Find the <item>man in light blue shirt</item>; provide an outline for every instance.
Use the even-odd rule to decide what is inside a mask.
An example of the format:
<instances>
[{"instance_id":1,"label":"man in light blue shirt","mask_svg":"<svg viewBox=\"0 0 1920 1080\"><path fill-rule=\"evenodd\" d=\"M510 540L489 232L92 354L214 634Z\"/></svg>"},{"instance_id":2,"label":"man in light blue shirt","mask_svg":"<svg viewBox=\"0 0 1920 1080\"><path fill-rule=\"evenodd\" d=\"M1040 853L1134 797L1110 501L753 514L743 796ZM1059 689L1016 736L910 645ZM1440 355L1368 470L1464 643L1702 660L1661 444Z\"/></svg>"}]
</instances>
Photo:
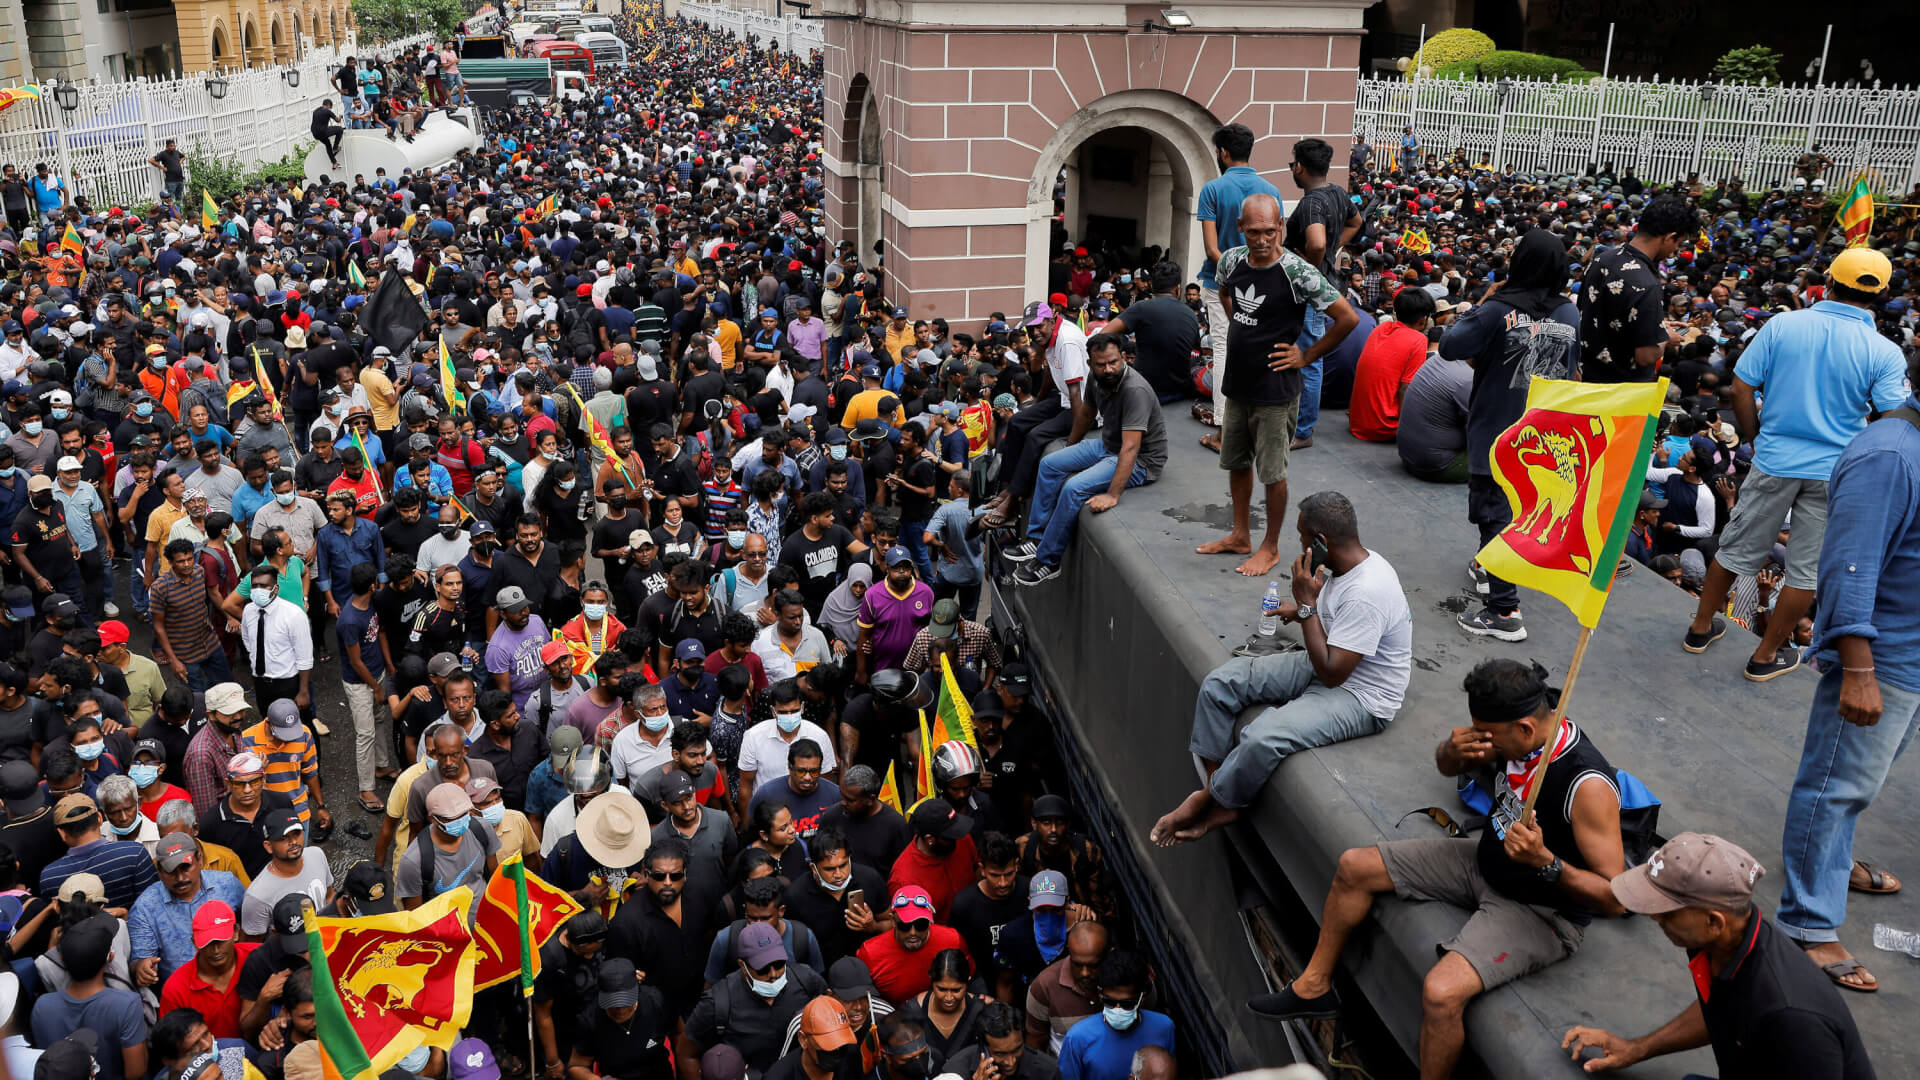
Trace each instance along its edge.
<instances>
[{"instance_id":1,"label":"man in light blue shirt","mask_svg":"<svg viewBox=\"0 0 1920 1080\"><path fill-rule=\"evenodd\" d=\"M1212 137L1217 164L1223 175L1206 183L1200 192L1196 214L1200 222L1206 255L1199 273L1211 344L1212 415L1217 418L1224 413L1224 398L1221 386L1227 335L1227 314L1221 302L1215 272L1221 253L1242 244L1238 226L1240 205L1246 197L1256 194L1270 194L1281 207L1279 213L1284 217L1285 211L1279 190L1248 165L1256 137L1246 125L1230 124L1216 130ZM1217 450L1217 434L1208 434L1209 444Z\"/></svg>"},{"instance_id":2,"label":"man in light blue shirt","mask_svg":"<svg viewBox=\"0 0 1920 1080\"><path fill-rule=\"evenodd\" d=\"M1144 959L1124 950L1113 950L1101 961L1096 976L1102 1011L1080 1021L1066 1032L1057 1059L1062 1080L1129 1080L1135 1053L1146 1046L1158 1046L1172 1053L1175 1047L1175 1029L1170 1017L1141 1007L1149 981Z\"/></svg>"},{"instance_id":3,"label":"man in light blue shirt","mask_svg":"<svg viewBox=\"0 0 1920 1080\"><path fill-rule=\"evenodd\" d=\"M133 903L127 916L128 944L132 954L130 972L138 986L162 985L173 972L196 957L191 923L199 908L211 900L223 901L238 910L246 890L232 873L202 868L195 836L189 833L172 833L156 844L155 854L160 880L148 886Z\"/></svg>"},{"instance_id":4,"label":"man in light blue shirt","mask_svg":"<svg viewBox=\"0 0 1920 1080\"><path fill-rule=\"evenodd\" d=\"M1736 364L1733 391L1734 411L1742 437L1754 440L1753 468L1742 485L1708 573L1683 648L1699 654L1726 632L1727 622L1718 616L1737 577L1755 575L1766 565L1780 529L1790 527L1784 581L1762 636L1745 668L1746 679L1763 683L1800 666L1800 651L1783 644L1812 604L1827 521L1827 484L1843 449L1866 427L1868 409L1887 412L1907 401L1905 363L1900 348L1876 332L1872 307L1889 289L1893 269L1887 257L1868 247L1854 247L1842 252L1827 269L1827 298L1807 309L1778 315L1762 326Z\"/></svg>"}]
</instances>

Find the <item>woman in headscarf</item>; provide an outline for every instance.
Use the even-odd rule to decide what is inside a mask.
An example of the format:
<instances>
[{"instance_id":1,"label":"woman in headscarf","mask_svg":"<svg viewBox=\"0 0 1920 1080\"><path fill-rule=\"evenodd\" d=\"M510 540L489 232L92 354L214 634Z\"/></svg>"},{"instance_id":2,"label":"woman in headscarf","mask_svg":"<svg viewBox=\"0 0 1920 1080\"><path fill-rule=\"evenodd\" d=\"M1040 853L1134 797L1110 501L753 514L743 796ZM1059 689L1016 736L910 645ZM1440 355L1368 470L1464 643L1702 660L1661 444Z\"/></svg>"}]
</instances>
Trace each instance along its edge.
<instances>
[{"instance_id":1,"label":"woman in headscarf","mask_svg":"<svg viewBox=\"0 0 1920 1080\"><path fill-rule=\"evenodd\" d=\"M846 644L850 648L858 639L858 613L866 590L872 583L875 574L870 563L854 563L849 569L846 579L830 593L823 605L818 622L832 633L835 639Z\"/></svg>"},{"instance_id":2,"label":"woman in headscarf","mask_svg":"<svg viewBox=\"0 0 1920 1080\"><path fill-rule=\"evenodd\" d=\"M1509 277L1490 286L1477 304L1451 324L1437 346L1442 358L1467 360L1474 369L1467 424L1469 477L1468 514L1484 545L1511 522L1511 509L1504 493L1493 478L1491 459L1497 437L1521 417L1532 378L1574 379L1580 354L1578 309L1567 296L1568 260L1564 244L1555 234L1537 228L1527 231L1511 257ZM1488 574L1476 562L1468 570L1488 600L1483 610L1461 614L1457 623L1469 633L1517 642L1528 636L1520 615L1518 587Z\"/></svg>"}]
</instances>

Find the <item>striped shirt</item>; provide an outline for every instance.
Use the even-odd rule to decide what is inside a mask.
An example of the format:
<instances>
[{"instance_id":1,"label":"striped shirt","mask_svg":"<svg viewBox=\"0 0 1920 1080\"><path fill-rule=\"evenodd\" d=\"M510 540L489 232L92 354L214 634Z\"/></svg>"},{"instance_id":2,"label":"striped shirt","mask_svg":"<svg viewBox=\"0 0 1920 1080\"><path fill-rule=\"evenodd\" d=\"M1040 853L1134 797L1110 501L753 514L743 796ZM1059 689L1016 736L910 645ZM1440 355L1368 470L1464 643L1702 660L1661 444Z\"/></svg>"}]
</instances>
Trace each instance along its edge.
<instances>
[{"instance_id":1,"label":"striped shirt","mask_svg":"<svg viewBox=\"0 0 1920 1080\"><path fill-rule=\"evenodd\" d=\"M265 790L282 793L291 799L303 822L309 821L310 812L305 776L318 774L317 754L312 737L304 732L294 741L282 741L272 734L268 722L263 721L244 730L239 738L239 746L258 755L264 763Z\"/></svg>"},{"instance_id":2,"label":"striped shirt","mask_svg":"<svg viewBox=\"0 0 1920 1080\"><path fill-rule=\"evenodd\" d=\"M149 590L149 610L158 623L163 621L171 654L184 663L197 663L209 657L219 646L209 614L206 575L197 564L184 580L169 569L155 580Z\"/></svg>"},{"instance_id":3,"label":"striped shirt","mask_svg":"<svg viewBox=\"0 0 1920 1080\"><path fill-rule=\"evenodd\" d=\"M205 723L191 738L184 756L182 766L184 783L199 820L208 820L219 804L225 801L229 793L227 765L233 755L238 752L238 740L228 740L213 723Z\"/></svg>"},{"instance_id":4,"label":"striped shirt","mask_svg":"<svg viewBox=\"0 0 1920 1080\"><path fill-rule=\"evenodd\" d=\"M48 898L57 898L66 879L78 873L93 873L101 879L108 907L130 908L144 890L159 881L153 859L139 842L98 839L74 848L45 867L40 876L41 895Z\"/></svg>"}]
</instances>

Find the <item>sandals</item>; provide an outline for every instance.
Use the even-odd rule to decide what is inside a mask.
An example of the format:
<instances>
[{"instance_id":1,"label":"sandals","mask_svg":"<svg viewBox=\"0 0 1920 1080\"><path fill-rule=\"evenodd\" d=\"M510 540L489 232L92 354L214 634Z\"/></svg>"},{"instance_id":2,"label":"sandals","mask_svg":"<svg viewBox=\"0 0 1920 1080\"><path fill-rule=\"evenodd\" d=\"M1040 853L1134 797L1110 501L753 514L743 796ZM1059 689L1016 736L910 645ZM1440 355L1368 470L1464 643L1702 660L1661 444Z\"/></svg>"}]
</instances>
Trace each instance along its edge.
<instances>
[{"instance_id":1,"label":"sandals","mask_svg":"<svg viewBox=\"0 0 1920 1080\"><path fill-rule=\"evenodd\" d=\"M1216 454L1221 453L1220 438L1219 433L1215 432L1201 436L1198 441L1202 447Z\"/></svg>"},{"instance_id":2,"label":"sandals","mask_svg":"<svg viewBox=\"0 0 1920 1080\"><path fill-rule=\"evenodd\" d=\"M1849 877L1849 890L1869 894L1890 894L1899 892L1902 886L1898 879L1875 864L1862 860L1853 860L1852 869L1864 872L1868 879L1868 885L1864 887L1853 883L1851 869Z\"/></svg>"},{"instance_id":3,"label":"sandals","mask_svg":"<svg viewBox=\"0 0 1920 1080\"><path fill-rule=\"evenodd\" d=\"M359 805L362 810L370 814L381 815L385 814L385 804L377 800L370 800L362 798L357 800Z\"/></svg>"},{"instance_id":4,"label":"sandals","mask_svg":"<svg viewBox=\"0 0 1920 1080\"><path fill-rule=\"evenodd\" d=\"M1880 988L1878 980L1856 957L1849 958L1818 965L1821 971L1839 989L1856 993L1876 993ZM1874 980L1869 986L1845 982L1846 976L1861 974ZM1810 942L1789 938L1804 951L1826 943Z\"/></svg>"}]
</instances>

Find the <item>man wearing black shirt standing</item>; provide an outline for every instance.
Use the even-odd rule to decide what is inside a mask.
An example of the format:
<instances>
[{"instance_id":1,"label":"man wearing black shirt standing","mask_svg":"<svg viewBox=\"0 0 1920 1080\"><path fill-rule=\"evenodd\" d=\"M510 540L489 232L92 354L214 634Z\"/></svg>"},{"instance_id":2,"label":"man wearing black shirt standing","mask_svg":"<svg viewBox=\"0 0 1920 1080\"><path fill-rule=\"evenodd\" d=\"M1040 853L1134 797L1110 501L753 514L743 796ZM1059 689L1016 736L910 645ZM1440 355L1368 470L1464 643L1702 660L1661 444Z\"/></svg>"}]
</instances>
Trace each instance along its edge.
<instances>
[{"instance_id":1,"label":"man wearing black shirt standing","mask_svg":"<svg viewBox=\"0 0 1920 1080\"><path fill-rule=\"evenodd\" d=\"M952 903L949 923L961 933L970 955L975 958L977 973L985 980L990 993L997 995L1002 991L998 978L1005 972L995 962L998 955L1001 929L1029 912L1029 879L1019 873L1021 859L1018 847L1010 837L997 831L984 834L978 848L979 880L956 895Z\"/></svg>"},{"instance_id":2,"label":"man wearing black shirt standing","mask_svg":"<svg viewBox=\"0 0 1920 1080\"><path fill-rule=\"evenodd\" d=\"M651 485L650 512L652 522L658 524L662 519L663 501L670 498L679 500L689 520L698 509L702 488L695 462L668 425L657 422L649 432L655 460L649 463L649 477L644 483Z\"/></svg>"},{"instance_id":3,"label":"man wearing black shirt standing","mask_svg":"<svg viewBox=\"0 0 1920 1080\"><path fill-rule=\"evenodd\" d=\"M1307 138L1294 143L1290 174L1302 193L1286 223L1284 245L1319 270L1330 283L1337 280L1334 270L1334 255L1360 230L1361 216L1344 187L1332 184L1327 179L1334 153L1330 144L1319 138ZM1318 416L1322 367L1318 358L1302 369L1303 383L1300 412L1293 449L1310 447ZM1317 337L1316 328L1324 326L1325 319L1309 313L1301 347L1308 347Z\"/></svg>"},{"instance_id":4,"label":"man wearing black shirt standing","mask_svg":"<svg viewBox=\"0 0 1920 1080\"><path fill-rule=\"evenodd\" d=\"M163 192L173 198L177 202L184 197L185 177L182 165L182 156L176 147L176 139L167 139L162 150L149 159L149 163L163 174Z\"/></svg>"},{"instance_id":5,"label":"man wearing black shirt standing","mask_svg":"<svg viewBox=\"0 0 1920 1080\"><path fill-rule=\"evenodd\" d=\"M1135 341L1135 368L1148 380L1163 404L1194 394L1192 366L1201 333L1194 312L1174 295L1183 280L1180 265L1165 259L1152 268L1151 277L1154 298L1129 306L1102 329L1107 334L1131 333Z\"/></svg>"},{"instance_id":6,"label":"man wearing black shirt standing","mask_svg":"<svg viewBox=\"0 0 1920 1080\"><path fill-rule=\"evenodd\" d=\"M1626 244L1602 252L1588 265L1579 294L1581 361L1580 379L1586 382L1614 383L1654 381L1669 337L1663 324L1665 293L1655 266L1693 243L1698 232L1698 213L1678 194L1654 197L1639 219L1633 238Z\"/></svg>"},{"instance_id":7,"label":"man wearing black shirt standing","mask_svg":"<svg viewBox=\"0 0 1920 1080\"><path fill-rule=\"evenodd\" d=\"M779 562L798 571L801 577L798 587L810 614L817 618L826 599L838 585L848 564L848 557L865 551L866 547L846 528L837 522L834 497L824 492L812 492L800 499L803 526L783 541Z\"/></svg>"},{"instance_id":8,"label":"man wearing black shirt standing","mask_svg":"<svg viewBox=\"0 0 1920 1080\"><path fill-rule=\"evenodd\" d=\"M83 595L83 583L79 572L78 549L71 537L63 510L54 499L52 478L37 474L28 481L28 504L14 521L10 543L15 564L43 600L50 594L61 593L69 597Z\"/></svg>"},{"instance_id":9,"label":"man wearing black shirt standing","mask_svg":"<svg viewBox=\"0 0 1920 1080\"><path fill-rule=\"evenodd\" d=\"M885 480L891 501L900 509L900 541L912 553L916 570L922 581L933 581L933 570L924 538L926 524L932 516L938 473L933 461L925 454L926 432L919 424L908 423L901 427L899 459L894 471Z\"/></svg>"}]
</instances>

